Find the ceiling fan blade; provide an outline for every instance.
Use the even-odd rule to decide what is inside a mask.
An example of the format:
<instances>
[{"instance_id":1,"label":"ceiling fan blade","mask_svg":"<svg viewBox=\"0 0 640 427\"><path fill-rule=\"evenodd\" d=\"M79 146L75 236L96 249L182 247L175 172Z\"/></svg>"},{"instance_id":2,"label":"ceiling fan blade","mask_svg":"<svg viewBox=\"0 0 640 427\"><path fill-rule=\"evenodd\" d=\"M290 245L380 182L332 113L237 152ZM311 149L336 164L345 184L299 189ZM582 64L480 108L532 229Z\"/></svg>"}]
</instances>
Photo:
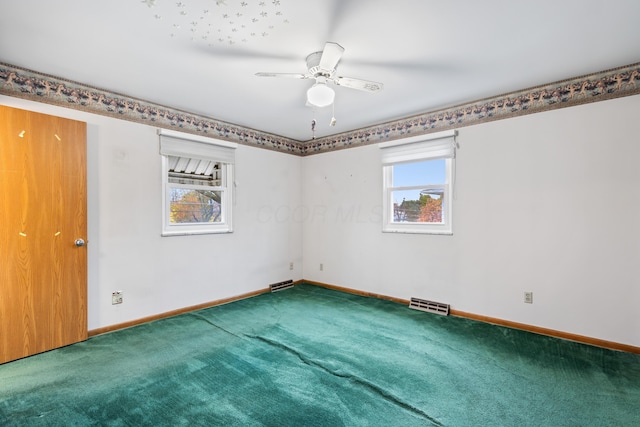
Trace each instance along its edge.
<instances>
[{"instance_id":1,"label":"ceiling fan blade","mask_svg":"<svg viewBox=\"0 0 640 427\"><path fill-rule=\"evenodd\" d=\"M335 69L345 49L337 43L331 42L327 42L323 50L322 55L320 59L319 67L321 70L332 71Z\"/></svg>"},{"instance_id":2,"label":"ceiling fan blade","mask_svg":"<svg viewBox=\"0 0 640 427\"><path fill-rule=\"evenodd\" d=\"M382 83L347 77L336 77L333 81L337 85L359 90L375 93L383 89L383 85Z\"/></svg>"},{"instance_id":3,"label":"ceiling fan blade","mask_svg":"<svg viewBox=\"0 0 640 427\"><path fill-rule=\"evenodd\" d=\"M311 77L311 76L305 74L295 73L275 73L263 72L259 72L254 75L261 77L269 77L288 78L303 79L307 79Z\"/></svg>"}]
</instances>

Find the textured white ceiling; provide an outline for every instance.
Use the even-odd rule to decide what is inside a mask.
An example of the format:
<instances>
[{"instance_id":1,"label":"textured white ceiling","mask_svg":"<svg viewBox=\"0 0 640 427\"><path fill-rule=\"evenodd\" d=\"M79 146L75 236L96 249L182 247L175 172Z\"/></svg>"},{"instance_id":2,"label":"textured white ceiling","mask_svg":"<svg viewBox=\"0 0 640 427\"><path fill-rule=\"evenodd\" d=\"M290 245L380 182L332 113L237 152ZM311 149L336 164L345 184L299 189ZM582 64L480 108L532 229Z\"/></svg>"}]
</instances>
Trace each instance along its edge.
<instances>
[{"instance_id":1,"label":"textured white ceiling","mask_svg":"<svg viewBox=\"0 0 640 427\"><path fill-rule=\"evenodd\" d=\"M0 61L235 124L303 141L311 140L311 119L317 119L316 136L330 135L538 85L640 62L640 1L634 0L320 0L314 1L300 0L60 0L0 0ZM337 70L340 75L383 82L384 90L376 95L336 86L335 116L338 124L330 128L331 108L315 109L305 106L305 93L313 80L256 78L256 71L306 73L305 59L308 54L321 49L326 41L338 42L346 49Z\"/></svg>"}]
</instances>

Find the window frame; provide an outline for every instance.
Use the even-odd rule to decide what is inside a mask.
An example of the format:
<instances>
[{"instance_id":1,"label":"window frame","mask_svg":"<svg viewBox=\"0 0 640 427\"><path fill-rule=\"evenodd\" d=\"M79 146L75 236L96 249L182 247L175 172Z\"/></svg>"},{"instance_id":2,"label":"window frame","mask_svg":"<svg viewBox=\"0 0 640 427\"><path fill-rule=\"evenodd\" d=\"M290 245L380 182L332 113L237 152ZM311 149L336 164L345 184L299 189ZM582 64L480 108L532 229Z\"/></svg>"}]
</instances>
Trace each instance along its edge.
<instances>
[{"instance_id":1,"label":"window frame","mask_svg":"<svg viewBox=\"0 0 640 427\"><path fill-rule=\"evenodd\" d=\"M383 183L382 187L383 197L383 205L382 232L391 233L432 234L453 235L453 214L455 155L457 131L445 131L426 136L418 136L379 144L382 154ZM394 207L393 192L405 190L421 190L434 188L443 189L442 223L406 222L394 222ZM423 185L399 186L393 187L393 168L397 165L439 159L445 159L445 184L426 183ZM447 144L451 144L450 150L447 149Z\"/></svg>"},{"instance_id":2,"label":"window frame","mask_svg":"<svg viewBox=\"0 0 640 427\"><path fill-rule=\"evenodd\" d=\"M219 159L215 159L216 151L227 149L235 149L237 144L213 139L164 130L157 132L160 136L160 149L162 169L162 236L178 236L229 233L233 232L232 210L233 200L234 167L235 165L234 156L223 156ZM196 189L200 188L221 193L221 218L220 222L202 223L172 223L170 219L171 208L170 203L170 193L172 188ZM196 159L212 160L221 163L221 184L217 186L175 183L169 182L169 155L176 155ZM185 141L184 148L175 148L163 146L163 137ZM206 153L212 149L212 154ZM190 147L194 148L190 152Z\"/></svg>"}]
</instances>

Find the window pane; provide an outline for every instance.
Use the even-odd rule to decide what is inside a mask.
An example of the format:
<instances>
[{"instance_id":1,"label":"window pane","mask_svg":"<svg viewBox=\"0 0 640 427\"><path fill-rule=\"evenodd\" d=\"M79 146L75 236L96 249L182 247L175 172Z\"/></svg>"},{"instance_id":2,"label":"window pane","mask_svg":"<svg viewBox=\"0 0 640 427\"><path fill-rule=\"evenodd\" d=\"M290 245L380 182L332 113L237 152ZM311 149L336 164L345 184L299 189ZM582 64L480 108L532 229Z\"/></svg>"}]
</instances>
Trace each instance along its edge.
<instances>
[{"instance_id":1,"label":"window pane","mask_svg":"<svg viewBox=\"0 0 640 427\"><path fill-rule=\"evenodd\" d=\"M446 159L437 159L431 160L393 165L393 185L394 187L430 184L446 184Z\"/></svg>"},{"instance_id":2,"label":"window pane","mask_svg":"<svg viewBox=\"0 0 640 427\"><path fill-rule=\"evenodd\" d=\"M170 188L170 223L174 224L197 223L210 223L221 222L221 197L222 193L219 191L197 190L180 188Z\"/></svg>"},{"instance_id":3,"label":"window pane","mask_svg":"<svg viewBox=\"0 0 640 427\"><path fill-rule=\"evenodd\" d=\"M393 203L393 222L435 223L442 223L443 213L443 208L444 190L439 188L431 188L426 190L394 191L391 192Z\"/></svg>"}]
</instances>

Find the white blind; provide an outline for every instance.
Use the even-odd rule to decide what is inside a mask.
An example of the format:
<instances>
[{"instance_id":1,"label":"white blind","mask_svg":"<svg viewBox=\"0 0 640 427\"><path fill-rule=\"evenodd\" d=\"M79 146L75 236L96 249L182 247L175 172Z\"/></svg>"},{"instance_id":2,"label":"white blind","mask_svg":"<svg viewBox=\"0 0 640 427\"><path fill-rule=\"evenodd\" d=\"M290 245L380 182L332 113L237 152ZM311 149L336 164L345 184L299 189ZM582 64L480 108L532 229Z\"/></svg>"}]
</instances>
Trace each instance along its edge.
<instances>
[{"instance_id":1,"label":"white blind","mask_svg":"<svg viewBox=\"0 0 640 427\"><path fill-rule=\"evenodd\" d=\"M455 157L455 141L456 131L439 133L432 136L413 137L405 140L395 141L379 144L382 154L382 162L384 165L415 161L432 159L451 158Z\"/></svg>"},{"instance_id":2,"label":"white blind","mask_svg":"<svg viewBox=\"0 0 640 427\"><path fill-rule=\"evenodd\" d=\"M160 133L160 154L170 156L192 158L219 162L229 164L234 164L235 160L235 144L223 143L218 144L214 141L202 141L193 139L189 139Z\"/></svg>"}]
</instances>

